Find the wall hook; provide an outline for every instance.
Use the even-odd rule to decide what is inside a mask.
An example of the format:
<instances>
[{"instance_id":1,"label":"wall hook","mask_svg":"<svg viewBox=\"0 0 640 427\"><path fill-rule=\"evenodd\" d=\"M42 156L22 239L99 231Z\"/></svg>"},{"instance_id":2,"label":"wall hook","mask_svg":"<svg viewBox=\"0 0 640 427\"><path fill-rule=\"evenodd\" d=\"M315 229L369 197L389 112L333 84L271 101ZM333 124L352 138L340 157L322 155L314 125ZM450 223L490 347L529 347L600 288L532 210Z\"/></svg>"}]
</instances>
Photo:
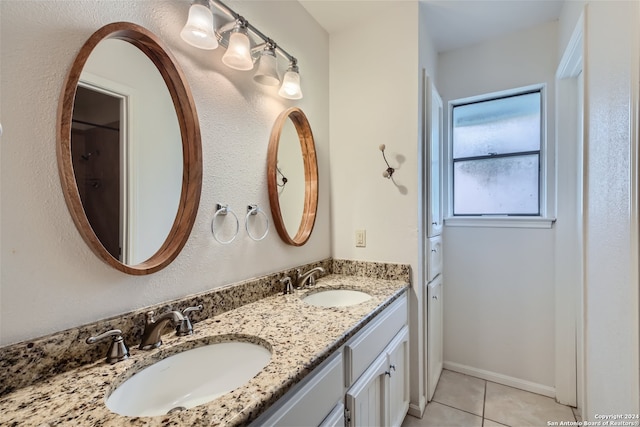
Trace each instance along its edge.
<instances>
[{"instance_id":1,"label":"wall hook","mask_svg":"<svg viewBox=\"0 0 640 427\"><path fill-rule=\"evenodd\" d=\"M379 147L380 151L382 152L383 158L388 167L383 173L382 172L383 177L390 179L395 171L395 169L390 166L387 160L384 152L386 148L385 144L381 144Z\"/></svg>"}]
</instances>

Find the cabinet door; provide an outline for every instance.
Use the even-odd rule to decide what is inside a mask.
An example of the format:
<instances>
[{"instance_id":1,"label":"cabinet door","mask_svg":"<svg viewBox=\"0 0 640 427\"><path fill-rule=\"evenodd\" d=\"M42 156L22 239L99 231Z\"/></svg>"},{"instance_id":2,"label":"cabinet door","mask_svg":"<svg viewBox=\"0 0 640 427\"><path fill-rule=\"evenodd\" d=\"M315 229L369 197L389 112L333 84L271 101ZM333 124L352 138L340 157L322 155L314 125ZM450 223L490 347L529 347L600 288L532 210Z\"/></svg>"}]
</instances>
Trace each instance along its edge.
<instances>
[{"instance_id":1,"label":"cabinet door","mask_svg":"<svg viewBox=\"0 0 640 427\"><path fill-rule=\"evenodd\" d=\"M441 191L442 179L441 151L443 138L442 134L443 124L443 102L434 85L432 79L427 78L425 82L426 88L426 119L427 148L426 152L427 156L425 167L427 167L427 183L426 183L428 195L427 220L427 237L433 237L441 234L443 219L443 212Z\"/></svg>"},{"instance_id":2,"label":"cabinet door","mask_svg":"<svg viewBox=\"0 0 640 427\"><path fill-rule=\"evenodd\" d=\"M387 352L389 367L389 396L389 424L394 427L400 427L408 411L409 405L409 339L408 328L406 325L389 345Z\"/></svg>"},{"instance_id":3,"label":"cabinet door","mask_svg":"<svg viewBox=\"0 0 640 427\"><path fill-rule=\"evenodd\" d=\"M431 401L443 367L443 320L442 275L441 275L428 285L428 370L427 374L428 390L428 401Z\"/></svg>"},{"instance_id":4,"label":"cabinet door","mask_svg":"<svg viewBox=\"0 0 640 427\"><path fill-rule=\"evenodd\" d=\"M360 426L383 426L388 425L388 409L387 386L388 358L385 352L377 358L347 392L345 400L347 410L346 415L346 425L349 427Z\"/></svg>"}]
</instances>

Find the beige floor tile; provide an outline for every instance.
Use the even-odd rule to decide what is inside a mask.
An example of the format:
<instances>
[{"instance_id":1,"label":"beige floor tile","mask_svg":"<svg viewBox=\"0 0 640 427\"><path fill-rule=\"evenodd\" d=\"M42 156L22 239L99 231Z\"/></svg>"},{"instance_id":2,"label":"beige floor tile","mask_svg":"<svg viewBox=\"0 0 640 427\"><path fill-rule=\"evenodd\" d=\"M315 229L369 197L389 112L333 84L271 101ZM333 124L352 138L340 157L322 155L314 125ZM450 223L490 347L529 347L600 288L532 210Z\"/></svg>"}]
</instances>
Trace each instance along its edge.
<instances>
[{"instance_id":1,"label":"beige floor tile","mask_svg":"<svg viewBox=\"0 0 640 427\"><path fill-rule=\"evenodd\" d=\"M405 417L402 427L482 427L482 418L469 413L452 408L432 401L426 408L422 419L410 416Z\"/></svg>"},{"instance_id":2,"label":"beige floor tile","mask_svg":"<svg viewBox=\"0 0 640 427\"><path fill-rule=\"evenodd\" d=\"M483 416L483 405L485 389L485 381L474 377L447 370L443 370L432 401L438 402L473 414Z\"/></svg>"},{"instance_id":3,"label":"beige floor tile","mask_svg":"<svg viewBox=\"0 0 640 427\"><path fill-rule=\"evenodd\" d=\"M548 426L547 421L576 421L570 407L558 404L553 399L487 381L485 408L484 416L490 419L504 424L521 427L530 426Z\"/></svg>"}]
</instances>

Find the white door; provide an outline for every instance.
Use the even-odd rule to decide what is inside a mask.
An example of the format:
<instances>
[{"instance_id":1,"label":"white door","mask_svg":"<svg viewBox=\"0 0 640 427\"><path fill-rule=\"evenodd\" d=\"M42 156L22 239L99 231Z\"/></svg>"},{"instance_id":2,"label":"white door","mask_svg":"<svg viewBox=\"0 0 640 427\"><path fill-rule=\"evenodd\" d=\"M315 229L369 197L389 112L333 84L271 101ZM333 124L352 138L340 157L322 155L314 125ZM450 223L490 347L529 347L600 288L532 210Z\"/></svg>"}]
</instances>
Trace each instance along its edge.
<instances>
[{"instance_id":1,"label":"white door","mask_svg":"<svg viewBox=\"0 0 640 427\"><path fill-rule=\"evenodd\" d=\"M427 378L428 390L428 401L432 400L443 366L443 320L442 275L440 275L428 285L428 362Z\"/></svg>"}]
</instances>

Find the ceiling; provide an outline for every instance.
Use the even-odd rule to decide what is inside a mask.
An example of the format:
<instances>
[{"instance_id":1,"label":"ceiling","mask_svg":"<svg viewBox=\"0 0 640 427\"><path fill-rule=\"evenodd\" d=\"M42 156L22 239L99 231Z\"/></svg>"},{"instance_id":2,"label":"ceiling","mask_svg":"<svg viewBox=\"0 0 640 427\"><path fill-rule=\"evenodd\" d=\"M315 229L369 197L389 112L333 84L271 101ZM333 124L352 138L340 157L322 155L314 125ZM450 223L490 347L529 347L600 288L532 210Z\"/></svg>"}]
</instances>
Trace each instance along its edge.
<instances>
[{"instance_id":1,"label":"ceiling","mask_svg":"<svg viewBox=\"0 0 640 427\"><path fill-rule=\"evenodd\" d=\"M519 30L535 26L558 19L564 0L420 0L426 7L426 23L437 51L442 52L456 49L474 44ZM379 16L402 0L299 0L303 6L328 33L336 33L350 26L374 16Z\"/></svg>"}]
</instances>

